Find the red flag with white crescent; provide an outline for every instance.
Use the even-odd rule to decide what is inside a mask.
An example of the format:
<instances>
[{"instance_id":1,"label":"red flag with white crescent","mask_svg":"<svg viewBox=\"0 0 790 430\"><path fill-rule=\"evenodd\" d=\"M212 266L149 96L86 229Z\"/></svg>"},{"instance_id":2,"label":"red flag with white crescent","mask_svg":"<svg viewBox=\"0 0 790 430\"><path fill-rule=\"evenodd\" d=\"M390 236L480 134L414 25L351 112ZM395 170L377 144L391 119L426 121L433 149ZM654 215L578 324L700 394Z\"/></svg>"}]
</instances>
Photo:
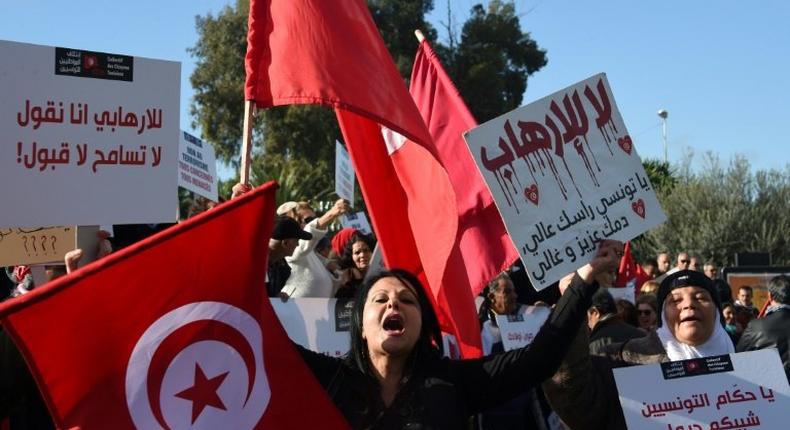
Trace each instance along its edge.
<instances>
[{"instance_id":1,"label":"red flag with white crescent","mask_svg":"<svg viewBox=\"0 0 790 430\"><path fill-rule=\"evenodd\" d=\"M169 229L0 306L0 321L16 342L25 359L59 428L118 429L226 428L231 429L280 428L348 428L347 424L302 360L274 314L265 290L266 263L274 213L275 183L269 183L241 197ZM304 405L309 405L310 413L304 414Z\"/></svg>"}]
</instances>

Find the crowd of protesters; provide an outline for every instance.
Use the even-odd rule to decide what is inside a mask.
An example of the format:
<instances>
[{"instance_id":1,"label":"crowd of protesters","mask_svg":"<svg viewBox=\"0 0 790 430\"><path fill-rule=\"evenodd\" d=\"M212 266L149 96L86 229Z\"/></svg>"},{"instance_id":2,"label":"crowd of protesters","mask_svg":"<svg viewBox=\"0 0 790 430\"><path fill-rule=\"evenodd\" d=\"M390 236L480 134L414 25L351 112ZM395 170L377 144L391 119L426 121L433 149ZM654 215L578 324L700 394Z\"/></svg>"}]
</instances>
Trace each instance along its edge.
<instances>
[{"instance_id":1,"label":"crowd of protesters","mask_svg":"<svg viewBox=\"0 0 790 430\"><path fill-rule=\"evenodd\" d=\"M714 261L701 261L685 252L677 252L673 267L670 253L664 252L641 264L649 280L637 285L634 301L615 300L609 292L617 275L615 269L597 270L590 282L596 291L587 291L586 323L572 330L552 351L560 351L555 364L549 363L542 373L525 374L520 391L504 383L498 373L486 376L480 390L497 394L507 385L507 395L496 395L497 402L479 399L479 404L452 408L461 415L476 414L476 418L449 416L446 410L437 415L440 419L470 428L493 429L525 428L626 428L611 369L618 366L655 363L776 347L790 382L790 277L777 275L768 284L768 303L762 311L755 307L752 287L742 286L735 293L721 277ZM307 202L286 202L278 207L270 241L266 285L268 296L285 300L302 297L365 299L369 291L375 291L382 278L370 264L376 244L373 237L348 227L331 234L329 227L350 209L347 202L340 200L319 217ZM521 315L528 306L555 307L562 295L559 284L536 293L532 287L520 262L494 278L481 294L479 313L481 335L485 356L506 355L496 315ZM46 412L35 390L15 391L20 386L34 387L29 379L11 378L0 382L0 417L9 428L50 428L51 422L35 415ZM376 416L361 414L342 397L338 405L355 427L380 426L392 422L407 423L409 419L429 421L435 412L420 412L426 416L396 416L392 410L394 398L382 391L383 403L377 398L366 406L376 411ZM100 256L168 227L147 225L115 229L116 237L100 234ZM29 266L6 267L2 285L2 299L12 299L36 287ZM343 365L305 350L300 351L319 379L330 378L328 389L337 390L336 374L326 375L327 366L345 366L355 359L353 350ZM3 332L0 362L4 374L20 372L18 354ZM46 266L47 281L76 269L82 251L73 251L66 255L65 266ZM386 272L384 278L390 277L410 295L419 282L407 274ZM350 384L359 377L356 372L376 374L367 361L350 365L345 371ZM351 384L342 392L336 396L352 395L361 387ZM432 348L429 368L436 369L435 352ZM386 387L374 383L366 388L375 391ZM462 377L451 384L466 384ZM247 188L234 190L235 195L245 192ZM427 346L438 341L429 337ZM519 370L507 370L508 374L518 374ZM367 351L356 351L364 358ZM400 385L393 386L397 395Z\"/></svg>"}]
</instances>

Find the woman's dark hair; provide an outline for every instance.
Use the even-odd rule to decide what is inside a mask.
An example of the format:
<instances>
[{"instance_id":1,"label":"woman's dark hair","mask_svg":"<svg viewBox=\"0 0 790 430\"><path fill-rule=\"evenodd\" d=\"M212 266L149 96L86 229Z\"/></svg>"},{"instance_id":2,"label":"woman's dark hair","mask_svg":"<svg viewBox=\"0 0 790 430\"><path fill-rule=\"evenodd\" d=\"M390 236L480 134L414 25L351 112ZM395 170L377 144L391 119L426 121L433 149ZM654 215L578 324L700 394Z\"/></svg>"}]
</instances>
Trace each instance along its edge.
<instances>
[{"instance_id":1,"label":"woman's dark hair","mask_svg":"<svg viewBox=\"0 0 790 430\"><path fill-rule=\"evenodd\" d=\"M367 344L362 335L363 315L368 293L375 283L384 278L392 277L397 279L416 293L421 312L422 323L420 335L407 361L406 370L407 375L412 373L415 367L425 362L426 357L440 357L443 353L442 339L438 321L433 309L431 302L418 278L406 270L394 268L379 273L366 280L357 290L351 316L350 333L350 349L348 357L362 372L373 378L374 374L369 361Z\"/></svg>"},{"instance_id":2,"label":"woman's dark hair","mask_svg":"<svg viewBox=\"0 0 790 430\"><path fill-rule=\"evenodd\" d=\"M636 299L636 305L642 304L646 304L650 306L656 314L659 319L661 318L661 312L660 314L656 296L651 294L641 295Z\"/></svg>"},{"instance_id":3,"label":"woman's dark hair","mask_svg":"<svg viewBox=\"0 0 790 430\"><path fill-rule=\"evenodd\" d=\"M338 264L341 269L348 269L356 267L353 261L353 251L352 251L354 243L358 242L362 242L366 244L372 252L375 247L375 241L369 236L357 231L352 236L345 245L343 252L338 261Z\"/></svg>"},{"instance_id":4,"label":"woman's dark hair","mask_svg":"<svg viewBox=\"0 0 790 430\"><path fill-rule=\"evenodd\" d=\"M617 309L619 314L623 321L635 327L639 327L638 316L635 305L629 301L624 299L618 299L616 302Z\"/></svg>"}]
</instances>

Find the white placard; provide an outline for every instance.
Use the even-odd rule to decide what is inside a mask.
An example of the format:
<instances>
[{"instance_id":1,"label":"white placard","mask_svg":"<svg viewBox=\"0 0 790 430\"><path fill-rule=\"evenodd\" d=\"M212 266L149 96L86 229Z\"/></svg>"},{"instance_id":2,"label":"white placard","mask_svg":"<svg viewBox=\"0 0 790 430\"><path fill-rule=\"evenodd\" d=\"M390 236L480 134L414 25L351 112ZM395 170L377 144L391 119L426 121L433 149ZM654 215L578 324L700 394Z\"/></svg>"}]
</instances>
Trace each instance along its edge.
<instances>
[{"instance_id":1,"label":"white placard","mask_svg":"<svg viewBox=\"0 0 790 430\"><path fill-rule=\"evenodd\" d=\"M345 300L318 298L293 298L284 302L278 298L271 298L271 302L275 312L291 340L310 350L322 353L330 356L339 357L347 353L350 347L350 337L348 329L350 322L350 302Z\"/></svg>"},{"instance_id":2,"label":"white placard","mask_svg":"<svg viewBox=\"0 0 790 430\"><path fill-rule=\"evenodd\" d=\"M181 130L179 141L178 168L179 172L178 185L214 202L218 202L218 191L216 171L215 152L213 146L186 132Z\"/></svg>"},{"instance_id":3,"label":"white placard","mask_svg":"<svg viewBox=\"0 0 790 430\"><path fill-rule=\"evenodd\" d=\"M382 272L387 270L379 244L377 243L372 253L371 260L370 259L369 267L365 275L364 279L365 281Z\"/></svg>"},{"instance_id":4,"label":"white placard","mask_svg":"<svg viewBox=\"0 0 790 430\"><path fill-rule=\"evenodd\" d=\"M605 75L599 74L556 93L494 119L466 133L465 139L492 194L515 246L519 250L531 280L537 290L543 289L591 260L600 241L607 239L626 241L663 222L666 217L661 209L615 103Z\"/></svg>"},{"instance_id":5,"label":"white placard","mask_svg":"<svg viewBox=\"0 0 790 430\"><path fill-rule=\"evenodd\" d=\"M787 428L788 411L790 411L790 390L778 353L774 348L707 358L665 363L666 371L658 364L620 368L613 370L624 415L629 429L651 430L724 429L745 429L749 428L778 429ZM733 370L708 373L704 369L726 369L729 360ZM664 379L665 372L672 379Z\"/></svg>"},{"instance_id":6,"label":"white placard","mask_svg":"<svg viewBox=\"0 0 790 430\"><path fill-rule=\"evenodd\" d=\"M0 158L0 199L9 202L0 213L0 228L36 225L84 225L174 222L177 205L177 151L179 116L180 63L121 55L0 41L0 135L2 139Z\"/></svg>"},{"instance_id":7,"label":"white placard","mask_svg":"<svg viewBox=\"0 0 790 430\"><path fill-rule=\"evenodd\" d=\"M620 288L607 288L607 290L611 295L615 301L622 299L626 300L630 303L635 304L635 287L632 285Z\"/></svg>"},{"instance_id":8,"label":"white placard","mask_svg":"<svg viewBox=\"0 0 790 430\"><path fill-rule=\"evenodd\" d=\"M507 351L524 347L530 344L550 314L550 308L543 306L526 306L522 312L514 316L508 315L497 315L496 318L497 325L500 329L504 350Z\"/></svg>"},{"instance_id":9,"label":"white placard","mask_svg":"<svg viewBox=\"0 0 790 430\"><path fill-rule=\"evenodd\" d=\"M348 201L350 206L353 208L355 183L355 172L349 154L343 145L338 141L336 141L335 177L335 192L339 197Z\"/></svg>"},{"instance_id":10,"label":"white placard","mask_svg":"<svg viewBox=\"0 0 790 430\"><path fill-rule=\"evenodd\" d=\"M354 228L367 235L372 234L372 230L369 223L365 212L358 212L346 214L341 217L341 225L345 228Z\"/></svg>"}]
</instances>

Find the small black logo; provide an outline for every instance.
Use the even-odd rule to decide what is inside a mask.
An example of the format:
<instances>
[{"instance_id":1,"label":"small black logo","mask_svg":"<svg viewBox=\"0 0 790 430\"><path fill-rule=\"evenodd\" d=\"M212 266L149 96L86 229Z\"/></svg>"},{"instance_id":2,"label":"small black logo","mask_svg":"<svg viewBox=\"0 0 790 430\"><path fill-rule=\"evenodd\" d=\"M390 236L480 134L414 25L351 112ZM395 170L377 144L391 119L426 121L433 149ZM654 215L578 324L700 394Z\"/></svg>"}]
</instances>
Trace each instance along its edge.
<instances>
[{"instance_id":1,"label":"small black logo","mask_svg":"<svg viewBox=\"0 0 790 430\"><path fill-rule=\"evenodd\" d=\"M56 47L55 50L55 74L60 75L126 81L130 82L133 81L133 68L134 58L130 56L112 54L80 50Z\"/></svg>"},{"instance_id":2,"label":"small black logo","mask_svg":"<svg viewBox=\"0 0 790 430\"><path fill-rule=\"evenodd\" d=\"M671 379L708 374L732 371L734 369L729 355L716 356L669 362L665 363L661 363L662 372L665 379Z\"/></svg>"}]
</instances>

